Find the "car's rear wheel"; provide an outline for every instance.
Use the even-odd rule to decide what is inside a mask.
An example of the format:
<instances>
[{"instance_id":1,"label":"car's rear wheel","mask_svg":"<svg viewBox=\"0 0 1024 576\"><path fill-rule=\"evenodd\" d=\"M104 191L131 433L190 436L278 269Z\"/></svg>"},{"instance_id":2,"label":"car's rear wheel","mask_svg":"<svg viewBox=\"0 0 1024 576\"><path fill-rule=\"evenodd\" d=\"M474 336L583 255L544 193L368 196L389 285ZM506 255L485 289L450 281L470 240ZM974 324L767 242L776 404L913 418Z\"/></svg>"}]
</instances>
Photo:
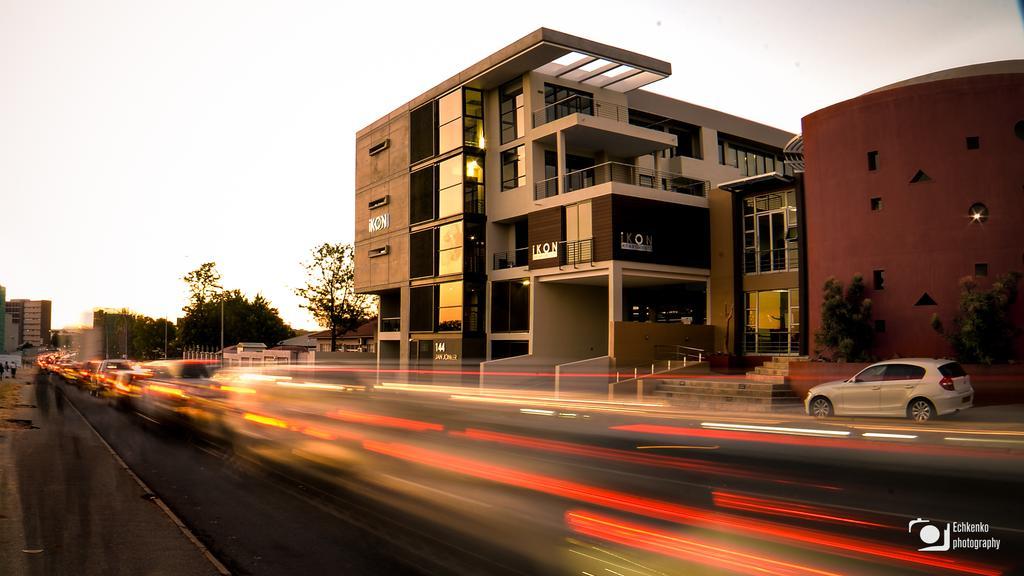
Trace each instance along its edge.
<instances>
[{"instance_id":1,"label":"car's rear wheel","mask_svg":"<svg viewBox=\"0 0 1024 576\"><path fill-rule=\"evenodd\" d=\"M831 417L833 414L833 407L831 402L825 397L815 397L810 404L810 412L813 417L820 418Z\"/></svg>"},{"instance_id":2,"label":"car's rear wheel","mask_svg":"<svg viewBox=\"0 0 1024 576\"><path fill-rule=\"evenodd\" d=\"M907 410L907 417L917 422L925 422L933 419L936 415L934 405L926 399L922 398L918 398L911 401Z\"/></svg>"}]
</instances>

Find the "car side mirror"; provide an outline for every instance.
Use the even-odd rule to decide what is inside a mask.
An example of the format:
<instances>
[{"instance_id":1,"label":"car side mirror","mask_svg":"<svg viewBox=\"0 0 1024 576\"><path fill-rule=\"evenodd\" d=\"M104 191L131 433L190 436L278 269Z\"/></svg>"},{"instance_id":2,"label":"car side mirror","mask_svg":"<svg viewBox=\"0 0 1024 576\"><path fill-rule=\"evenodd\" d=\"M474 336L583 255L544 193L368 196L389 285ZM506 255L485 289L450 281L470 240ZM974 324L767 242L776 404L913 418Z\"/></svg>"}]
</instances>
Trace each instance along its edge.
<instances>
[{"instance_id":1,"label":"car side mirror","mask_svg":"<svg viewBox=\"0 0 1024 576\"><path fill-rule=\"evenodd\" d=\"M852 377L852 378L847 381L851 383L857 383L862 381L855 377Z\"/></svg>"}]
</instances>

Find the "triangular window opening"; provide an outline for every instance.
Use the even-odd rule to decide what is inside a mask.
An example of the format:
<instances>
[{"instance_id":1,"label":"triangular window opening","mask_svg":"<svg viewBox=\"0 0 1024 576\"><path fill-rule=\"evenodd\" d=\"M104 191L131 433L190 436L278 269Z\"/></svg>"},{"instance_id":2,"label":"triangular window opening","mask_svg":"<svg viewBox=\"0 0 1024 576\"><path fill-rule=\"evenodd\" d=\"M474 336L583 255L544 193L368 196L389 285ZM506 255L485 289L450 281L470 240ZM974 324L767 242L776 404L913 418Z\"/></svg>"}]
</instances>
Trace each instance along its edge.
<instances>
[{"instance_id":1,"label":"triangular window opening","mask_svg":"<svg viewBox=\"0 0 1024 576\"><path fill-rule=\"evenodd\" d=\"M932 179L925 173L919 169L909 182L914 183L929 181Z\"/></svg>"},{"instance_id":2,"label":"triangular window opening","mask_svg":"<svg viewBox=\"0 0 1024 576\"><path fill-rule=\"evenodd\" d=\"M936 301L925 291L915 304L915 306L933 306L937 305Z\"/></svg>"}]
</instances>

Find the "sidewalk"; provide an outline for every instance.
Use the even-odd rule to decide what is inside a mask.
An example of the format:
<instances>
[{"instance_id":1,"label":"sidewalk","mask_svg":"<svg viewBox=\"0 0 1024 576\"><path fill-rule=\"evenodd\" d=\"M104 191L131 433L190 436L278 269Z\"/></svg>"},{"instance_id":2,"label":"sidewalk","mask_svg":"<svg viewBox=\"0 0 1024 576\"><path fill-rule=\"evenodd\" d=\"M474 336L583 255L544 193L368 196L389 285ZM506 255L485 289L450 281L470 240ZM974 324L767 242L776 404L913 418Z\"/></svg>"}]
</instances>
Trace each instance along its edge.
<instances>
[{"instance_id":1,"label":"sidewalk","mask_svg":"<svg viewBox=\"0 0 1024 576\"><path fill-rule=\"evenodd\" d=\"M180 574L215 575L219 572L113 455L74 407L64 400L63 391L44 376L22 387L16 407L0 406L0 574L23 575L77 574L86 576L116 574L174 575ZM34 377L34 366L19 370L19 381Z\"/></svg>"}]
</instances>

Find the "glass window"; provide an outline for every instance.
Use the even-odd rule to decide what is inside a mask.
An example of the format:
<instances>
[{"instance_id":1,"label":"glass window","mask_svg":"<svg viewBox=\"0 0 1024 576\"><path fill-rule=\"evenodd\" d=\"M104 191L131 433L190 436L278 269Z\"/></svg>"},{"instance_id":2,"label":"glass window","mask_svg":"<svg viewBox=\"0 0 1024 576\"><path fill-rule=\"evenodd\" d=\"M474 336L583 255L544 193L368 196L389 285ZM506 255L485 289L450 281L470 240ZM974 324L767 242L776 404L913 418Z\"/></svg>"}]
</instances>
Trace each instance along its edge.
<instances>
[{"instance_id":1,"label":"glass window","mask_svg":"<svg viewBox=\"0 0 1024 576\"><path fill-rule=\"evenodd\" d=\"M465 108L464 110L465 116L475 118L484 118L483 107L483 93L479 90L468 88L464 88L464 94Z\"/></svg>"},{"instance_id":2,"label":"glass window","mask_svg":"<svg viewBox=\"0 0 1024 576\"><path fill-rule=\"evenodd\" d=\"M411 331L428 332L434 330L434 300L435 286L423 286L410 288L410 322L409 326Z\"/></svg>"},{"instance_id":3,"label":"glass window","mask_svg":"<svg viewBox=\"0 0 1024 576\"><path fill-rule=\"evenodd\" d=\"M528 331L530 318L530 287L529 282L526 278L509 281L492 283L492 291L491 328L492 332L509 332Z\"/></svg>"},{"instance_id":4,"label":"glass window","mask_svg":"<svg viewBox=\"0 0 1024 576\"><path fill-rule=\"evenodd\" d=\"M448 159L440 163L439 184L439 188L443 189L461 184L463 179L462 164L462 156L457 156Z\"/></svg>"},{"instance_id":5,"label":"glass window","mask_svg":"<svg viewBox=\"0 0 1024 576\"><path fill-rule=\"evenodd\" d=\"M483 332L483 316L484 286L480 284L466 284L465 289L464 322L463 331L469 333Z\"/></svg>"},{"instance_id":6,"label":"glass window","mask_svg":"<svg viewBox=\"0 0 1024 576\"><path fill-rule=\"evenodd\" d=\"M435 218L436 177L437 166L430 166L413 172L410 177L410 222L414 224Z\"/></svg>"},{"instance_id":7,"label":"glass window","mask_svg":"<svg viewBox=\"0 0 1024 576\"><path fill-rule=\"evenodd\" d=\"M439 204L438 217L443 218L461 213L462 209L462 191L461 187L451 187L441 191L439 197Z\"/></svg>"},{"instance_id":8,"label":"glass window","mask_svg":"<svg viewBox=\"0 0 1024 576\"><path fill-rule=\"evenodd\" d=\"M524 97L521 78L502 86L500 90L500 108L501 142L503 144L510 142L524 135L525 129Z\"/></svg>"},{"instance_id":9,"label":"glass window","mask_svg":"<svg viewBox=\"0 0 1024 576\"><path fill-rule=\"evenodd\" d=\"M439 148L438 153L441 154L455 149L463 145L462 122L454 121L440 127L439 132Z\"/></svg>"},{"instance_id":10,"label":"glass window","mask_svg":"<svg viewBox=\"0 0 1024 576\"><path fill-rule=\"evenodd\" d=\"M434 245L435 229L430 229L417 232L410 235L410 277L414 278L429 277L434 275L435 250Z\"/></svg>"},{"instance_id":11,"label":"glass window","mask_svg":"<svg viewBox=\"0 0 1024 576\"><path fill-rule=\"evenodd\" d=\"M410 163L415 163L435 155L437 146L437 120L436 105L433 101L414 110L410 114Z\"/></svg>"},{"instance_id":12,"label":"glass window","mask_svg":"<svg viewBox=\"0 0 1024 576\"><path fill-rule=\"evenodd\" d=\"M797 210L795 204L795 194L791 191L784 191L749 197L743 200L744 211L743 224L744 273L772 272L798 269L798 259Z\"/></svg>"},{"instance_id":13,"label":"glass window","mask_svg":"<svg viewBox=\"0 0 1024 576\"><path fill-rule=\"evenodd\" d=\"M461 91L457 90L444 96L439 100L438 121L440 125L444 125L461 117L462 112Z\"/></svg>"},{"instance_id":14,"label":"glass window","mask_svg":"<svg viewBox=\"0 0 1024 576\"><path fill-rule=\"evenodd\" d=\"M854 382L875 382L882 381L886 370L888 366L886 365L882 365L878 366L872 366L863 370L855 377Z\"/></svg>"},{"instance_id":15,"label":"glass window","mask_svg":"<svg viewBox=\"0 0 1024 576\"><path fill-rule=\"evenodd\" d=\"M458 274L463 271L462 263L463 257L463 227L462 222L456 222L439 227L439 231L438 275Z\"/></svg>"},{"instance_id":16,"label":"glass window","mask_svg":"<svg viewBox=\"0 0 1024 576\"><path fill-rule=\"evenodd\" d=\"M461 213L463 209L463 156L459 155L441 162L439 169L439 185L440 189L438 205L438 217L442 218Z\"/></svg>"},{"instance_id":17,"label":"glass window","mask_svg":"<svg viewBox=\"0 0 1024 576\"><path fill-rule=\"evenodd\" d=\"M525 167L525 147L523 145L507 150L502 153L502 190L510 190L525 185L526 180Z\"/></svg>"},{"instance_id":18,"label":"glass window","mask_svg":"<svg viewBox=\"0 0 1024 576\"><path fill-rule=\"evenodd\" d=\"M438 310L438 320L437 331L460 331L462 328L462 317L463 285L461 281L446 283L439 285Z\"/></svg>"}]
</instances>

